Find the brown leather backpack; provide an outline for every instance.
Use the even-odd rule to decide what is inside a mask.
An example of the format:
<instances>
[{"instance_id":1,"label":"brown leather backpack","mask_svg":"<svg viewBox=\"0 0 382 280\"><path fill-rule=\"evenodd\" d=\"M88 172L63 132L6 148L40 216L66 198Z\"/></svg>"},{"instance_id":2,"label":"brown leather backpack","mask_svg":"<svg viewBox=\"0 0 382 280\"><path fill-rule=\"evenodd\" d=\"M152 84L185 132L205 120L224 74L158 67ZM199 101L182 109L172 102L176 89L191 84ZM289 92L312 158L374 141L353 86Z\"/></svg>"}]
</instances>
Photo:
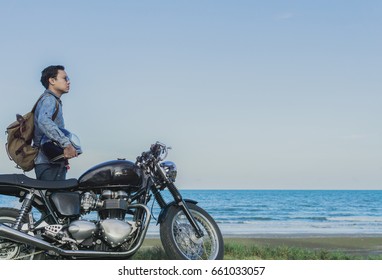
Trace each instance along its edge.
<instances>
[{"instance_id":1,"label":"brown leather backpack","mask_svg":"<svg viewBox=\"0 0 382 280\"><path fill-rule=\"evenodd\" d=\"M22 116L18 114L16 116L16 121L9 125L6 130L7 136L6 150L9 158L17 164L16 167L21 169L25 171L31 171L34 167L34 160L38 153L38 148L31 145L34 134L34 113L36 109L38 103L43 96L42 94L33 107L32 111ZM52 118L53 121L58 113L58 102L56 99L56 110Z\"/></svg>"}]
</instances>

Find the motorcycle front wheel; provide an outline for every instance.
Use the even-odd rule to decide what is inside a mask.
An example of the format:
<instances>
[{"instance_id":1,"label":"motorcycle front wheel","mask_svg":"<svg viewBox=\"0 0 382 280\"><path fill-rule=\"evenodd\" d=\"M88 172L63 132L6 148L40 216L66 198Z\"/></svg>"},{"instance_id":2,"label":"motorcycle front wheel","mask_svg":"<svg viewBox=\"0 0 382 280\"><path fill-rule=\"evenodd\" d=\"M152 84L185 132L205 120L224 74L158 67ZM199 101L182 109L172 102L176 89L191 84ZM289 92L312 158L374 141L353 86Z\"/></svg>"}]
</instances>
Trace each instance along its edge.
<instances>
[{"instance_id":1,"label":"motorcycle front wheel","mask_svg":"<svg viewBox=\"0 0 382 280\"><path fill-rule=\"evenodd\" d=\"M35 248L28 245L19 243L9 240L5 239L0 236L0 260L21 259L21 260L44 259L44 254L41 252L37 253ZM17 209L9 208L0 208L0 223L4 224L8 226L12 226L16 220L18 216L19 212Z\"/></svg>"},{"instance_id":2,"label":"motorcycle front wheel","mask_svg":"<svg viewBox=\"0 0 382 280\"><path fill-rule=\"evenodd\" d=\"M189 203L187 205L189 209L200 228L205 233L203 237L198 238L194 229L189 222L182 209L175 205L170 206L165 219L160 226L160 235L163 248L170 259L185 260L216 260L223 259L224 255L224 244L222 235L216 223L210 215L203 209L193 204Z\"/></svg>"}]
</instances>

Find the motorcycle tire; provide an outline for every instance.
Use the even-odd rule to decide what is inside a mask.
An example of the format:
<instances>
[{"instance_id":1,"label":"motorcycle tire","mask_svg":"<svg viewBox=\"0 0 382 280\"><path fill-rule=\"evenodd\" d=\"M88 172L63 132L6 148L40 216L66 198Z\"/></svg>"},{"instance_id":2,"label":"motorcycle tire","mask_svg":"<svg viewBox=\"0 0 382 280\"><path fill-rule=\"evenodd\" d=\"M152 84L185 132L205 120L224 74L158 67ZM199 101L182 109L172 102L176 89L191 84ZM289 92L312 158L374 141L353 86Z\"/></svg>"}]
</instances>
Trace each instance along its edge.
<instances>
[{"instance_id":1,"label":"motorcycle tire","mask_svg":"<svg viewBox=\"0 0 382 280\"><path fill-rule=\"evenodd\" d=\"M30 260L45 259L45 256L43 252L36 252L36 248L30 246L26 244L18 243L7 239L3 239L0 235L0 260L8 260L13 259ZM15 222L19 214L19 210L11 208L0 208L0 223L10 226Z\"/></svg>"},{"instance_id":2,"label":"motorcycle tire","mask_svg":"<svg viewBox=\"0 0 382 280\"><path fill-rule=\"evenodd\" d=\"M203 232L204 236L200 238L197 237L194 229L189 222L182 209L175 205L169 207L166 217L160 226L160 236L163 248L170 259L177 260L216 260L223 259L224 255L224 244L222 235L216 223L210 215L206 211L194 204L188 203L188 207L200 228Z\"/></svg>"}]
</instances>

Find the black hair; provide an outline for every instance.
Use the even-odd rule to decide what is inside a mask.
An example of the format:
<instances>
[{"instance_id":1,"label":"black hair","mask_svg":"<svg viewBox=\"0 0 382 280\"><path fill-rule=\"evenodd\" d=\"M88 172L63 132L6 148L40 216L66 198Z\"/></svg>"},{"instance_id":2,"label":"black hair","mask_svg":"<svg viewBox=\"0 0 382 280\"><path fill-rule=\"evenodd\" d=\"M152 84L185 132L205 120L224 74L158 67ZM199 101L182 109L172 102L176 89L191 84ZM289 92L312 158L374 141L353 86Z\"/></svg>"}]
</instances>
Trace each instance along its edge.
<instances>
[{"instance_id":1,"label":"black hair","mask_svg":"<svg viewBox=\"0 0 382 280\"><path fill-rule=\"evenodd\" d=\"M53 65L45 68L42 72L41 78L40 80L43 86L47 89L48 89L49 85L49 79L52 78L56 78L58 73L58 70L65 70L64 66L60 65L57 65L53 66Z\"/></svg>"}]
</instances>

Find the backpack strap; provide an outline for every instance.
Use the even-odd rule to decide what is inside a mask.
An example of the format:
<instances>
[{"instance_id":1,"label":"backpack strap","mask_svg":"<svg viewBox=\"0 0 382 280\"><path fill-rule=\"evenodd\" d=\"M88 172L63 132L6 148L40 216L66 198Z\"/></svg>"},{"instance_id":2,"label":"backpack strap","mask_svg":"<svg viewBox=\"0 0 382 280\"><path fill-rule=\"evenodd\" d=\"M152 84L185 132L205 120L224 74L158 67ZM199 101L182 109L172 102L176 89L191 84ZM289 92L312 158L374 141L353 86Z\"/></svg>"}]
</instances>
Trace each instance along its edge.
<instances>
[{"instance_id":1,"label":"backpack strap","mask_svg":"<svg viewBox=\"0 0 382 280\"><path fill-rule=\"evenodd\" d=\"M31 112L34 113L39 102L42 98L44 95L43 93L36 102L34 106L33 107Z\"/></svg>"},{"instance_id":2,"label":"backpack strap","mask_svg":"<svg viewBox=\"0 0 382 280\"><path fill-rule=\"evenodd\" d=\"M53 122L54 121L58 114L59 108L59 103L58 99L55 95L51 94L53 96L56 98L56 109L52 117ZM42 99L45 94L46 93L42 94L36 102L34 106L33 107L31 112L34 113L40 100Z\"/></svg>"},{"instance_id":3,"label":"backpack strap","mask_svg":"<svg viewBox=\"0 0 382 280\"><path fill-rule=\"evenodd\" d=\"M58 114L59 108L59 102L60 101L56 100L56 109L52 117L53 122L54 121Z\"/></svg>"}]
</instances>

